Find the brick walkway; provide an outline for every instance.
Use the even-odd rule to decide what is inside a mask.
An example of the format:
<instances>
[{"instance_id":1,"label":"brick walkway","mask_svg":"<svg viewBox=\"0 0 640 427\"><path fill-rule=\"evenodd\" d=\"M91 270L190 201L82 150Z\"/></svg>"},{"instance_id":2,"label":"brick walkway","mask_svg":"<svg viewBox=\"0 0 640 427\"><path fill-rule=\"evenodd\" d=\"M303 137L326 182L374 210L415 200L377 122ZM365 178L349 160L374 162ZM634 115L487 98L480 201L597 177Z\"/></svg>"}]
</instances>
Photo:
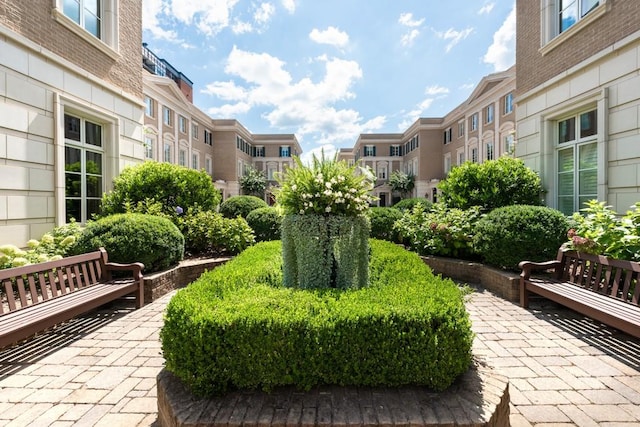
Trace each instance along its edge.
<instances>
[{"instance_id":1,"label":"brick walkway","mask_svg":"<svg viewBox=\"0 0 640 427\"><path fill-rule=\"evenodd\" d=\"M477 336L474 353L484 358L510 378L511 426L547 425L612 426L640 425L640 341L617 333L549 302L542 311L539 304L529 311L481 290L471 296L468 306ZM156 424L156 400L155 377L163 365L158 338L163 309L171 296L167 295L137 311L121 304L78 319L13 349L0 353L0 426L150 426Z\"/></svg>"}]
</instances>

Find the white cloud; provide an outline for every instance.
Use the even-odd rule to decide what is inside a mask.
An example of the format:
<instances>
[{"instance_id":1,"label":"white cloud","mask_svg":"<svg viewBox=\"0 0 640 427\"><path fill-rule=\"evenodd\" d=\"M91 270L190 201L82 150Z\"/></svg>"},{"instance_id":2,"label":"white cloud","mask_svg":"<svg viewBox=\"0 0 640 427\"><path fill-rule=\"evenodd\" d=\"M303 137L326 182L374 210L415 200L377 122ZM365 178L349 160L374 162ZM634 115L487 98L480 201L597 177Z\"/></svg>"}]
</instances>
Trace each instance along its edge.
<instances>
[{"instance_id":1,"label":"white cloud","mask_svg":"<svg viewBox=\"0 0 640 427\"><path fill-rule=\"evenodd\" d=\"M418 119L423 116L424 112L430 108L434 101L444 98L449 94L450 90L446 87L435 85L426 87L425 92L426 98L414 106L415 108L404 114L404 120L398 124L398 128L400 131L404 131L413 123Z\"/></svg>"},{"instance_id":2,"label":"white cloud","mask_svg":"<svg viewBox=\"0 0 640 427\"><path fill-rule=\"evenodd\" d=\"M296 3L295 0L282 0L282 4L285 9L290 13L291 13L295 12L296 7Z\"/></svg>"},{"instance_id":3,"label":"white cloud","mask_svg":"<svg viewBox=\"0 0 640 427\"><path fill-rule=\"evenodd\" d=\"M333 143L337 141L352 141L361 133L379 129L384 125L385 117L377 117L365 122L358 112L352 109L336 109L336 103L355 97L351 89L354 83L362 77L362 70L357 62L334 58L323 58L317 59L324 63L325 71L322 80L315 82L308 76L295 82L286 68L286 63L277 58L266 53L256 53L234 48L227 58L225 71L237 81L213 82L207 86L206 92L223 100L226 104L209 111L218 114L239 111L247 112L249 108L264 108L268 110L262 115L274 129L295 128L295 133L302 137L308 134L318 134L317 143ZM241 80L245 81L241 87L237 82Z\"/></svg>"},{"instance_id":4,"label":"white cloud","mask_svg":"<svg viewBox=\"0 0 640 427\"><path fill-rule=\"evenodd\" d=\"M324 156L325 159L333 159L339 149L333 144L324 144L318 147L317 147L310 150L304 151L300 158L303 164L310 165L312 164L312 160L314 156L319 159L320 159Z\"/></svg>"},{"instance_id":5,"label":"white cloud","mask_svg":"<svg viewBox=\"0 0 640 427\"><path fill-rule=\"evenodd\" d=\"M484 63L493 65L495 71L501 71L506 69L515 63L515 47L516 25L516 11L514 6L510 13L500 28L496 32L493 37L493 42L489 47L483 58Z\"/></svg>"},{"instance_id":6,"label":"white cloud","mask_svg":"<svg viewBox=\"0 0 640 427\"><path fill-rule=\"evenodd\" d=\"M409 27L418 27L422 25L424 21L424 18L417 20L413 19L413 14L411 13L402 13L399 18L398 21L401 25Z\"/></svg>"},{"instance_id":7,"label":"white cloud","mask_svg":"<svg viewBox=\"0 0 640 427\"><path fill-rule=\"evenodd\" d=\"M321 31L317 29L313 29L309 35L310 39L317 43L322 44L327 44L332 45L338 47L343 47L347 45L349 41L349 37L347 33L340 30L330 25L325 31Z\"/></svg>"},{"instance_id":8,"label":"white cloud","mask_svg":"<svg viewBox=\"0 0 640 427\"><path fill-rule=\"evenodd\" d=\"M420 33L420 31L416 29L412 29L407 33L402 36L401 41L402 46L411 46Z\"/></svg>"},{"instance_id":9,"label":"white cloud","mask_svg":"<svg viewBox=\"0 0 640 427\"><path fill-rule=\"evenodd\" d=\"M450 92L448 88L442 86L434 85L430 86L425 89L425 94L428 95L445 95L449 93Z\"/></svg>"},{"instance_id":10,"label":"white cloud","mask_svg":"<svg viewBox=\"0 0 640 427\"><path fill-rule=\"evenodd\" d=\"M420 35L420 31L418 28L424 23L424 18L418 20L414 19L412 13L402 13L399 18L398 21L402 26L406 27L410 30L404 34L401 39L401 46L411 46L414 42L416 38Z\"/></svg>"},{"instance_id":11,"label":"white cloud","mask_svg":"<svg viewBox=\"0 0 640 427\"><path fill-rule=\"evenodd\" d=\"M446 46L445 51L448 52L454 47L461 41L465 39L473 32L473 28L470 27L460 31L451 28L444 32L436 32L438 37L444 40L450 40L449 44Z\"/></svg>"},{"instance_id":12,"label":"white cloud","mask_svg":"<svg viewBox=\"0 0 640 427\"><path fill-rule=\"evenodd\" d=\"M251 23L239 21L239 20L233 24L231 28L233 33L236 34L242 34L249 33L253 31L253 27Z\"/></svg>"},{"instance_id":13,"label":"white cloud","mask_svg":"<svg viewBox=\"0 0 640 427\"><path fill-rule=\"evenodd\" d=\"M161 39L169 41L177 41L177 32L170 30L166 30L161 27L158 16L163 13L163 4L162 0L144 0L142 4L142 29L150 32L155 39Z\"/></svg>"},{"instance_id":14,"label":"white cloud","mask_svg":"<svg viewBox=\"0 0 640 427\"><path fill-rule=\"evenodd\" d=\"M488 14L493 10L495 6L495 2L486 2L478 11L478 13L479 15Z\"/></svg>"},{"instance_id":15,"label":"white cloud","mask_svg":"<svg viewBox=\"0 0 640 427\"><path fill-rule=\"evenodd\" d=\"M164 11L180 22L187 25L194 25L204 34L209 36L214 35L230 25L230 17L233 9L239 0L170 0L169 11Z\"/></svg>"},{"instance_id":16,"label":"white cloud","mask_svg":"<svg viewBox=\"0 0 640 427\"><path fill-rule=\"evenodd\" d=\"M257 9L254 14L254 19L256 23L263 25L267 24L271 19L275 11L275 7L270 3L262 3Z\"/></svg>"}]
</instances>

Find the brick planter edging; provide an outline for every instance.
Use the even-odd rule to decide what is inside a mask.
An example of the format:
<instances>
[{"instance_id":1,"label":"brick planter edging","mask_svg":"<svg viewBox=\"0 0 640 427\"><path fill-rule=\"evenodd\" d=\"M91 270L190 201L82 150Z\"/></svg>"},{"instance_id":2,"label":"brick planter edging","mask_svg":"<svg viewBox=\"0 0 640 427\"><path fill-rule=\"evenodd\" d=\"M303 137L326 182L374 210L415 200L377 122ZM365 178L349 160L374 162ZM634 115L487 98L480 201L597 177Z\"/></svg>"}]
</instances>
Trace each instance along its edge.
<instances>
[{"instance_id":1,"label":"brick planter edging","mask_svg":"<svg viewBox=\"0 0 640 427\"><path fill-rule=\"evenodd\" d=\"M444 392L438 393L416 386L393 388L376 388L323 386L304 392L291 387L278 388L269 393L258 391L238 391L208 399L196 399L177 377L164 369L157 376L158 421L161 427L238 427L242 426L263 427L334 427L401 426L405 427L436 426L451 426L498 427L509 426L509 387L508 379L489 368L475 364Z\"/></svg>"},{"instance_id":2,"label":"brick planter edging","mask_svg":"<svg viewBox=\"0 0 640 427\"><path fill-rule=\"evenodd\" d=\"M519 274L486 266L480 263L450 258L431 256L421 256L423 262L430 266L433 272L452 279L458 281L481 285L486 289L503 298L513 302L519 302Z\"/></svg>"}]
</instances>

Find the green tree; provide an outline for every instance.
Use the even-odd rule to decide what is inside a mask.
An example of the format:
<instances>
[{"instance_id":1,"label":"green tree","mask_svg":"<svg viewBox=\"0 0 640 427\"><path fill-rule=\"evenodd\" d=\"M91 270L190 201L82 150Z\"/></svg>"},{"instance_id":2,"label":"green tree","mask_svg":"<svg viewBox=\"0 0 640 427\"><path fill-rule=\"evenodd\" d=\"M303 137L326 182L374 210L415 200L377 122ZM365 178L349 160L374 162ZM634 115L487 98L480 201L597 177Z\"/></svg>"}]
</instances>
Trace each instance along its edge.
<instances>
[{"instance_id":1,"label":"green tree","mask_svg":"<svg viewBox=\"0 0 640 427\"><path fill-rule=\"evenodd\" d=\"M407 174L401 171L397 170L390 175L389 180L389 184L392 190L392 191L400 193L402 198L411 193L415 186L415 176L412 174Z\"/></svg>"},{"instance_id":2,"label":"green tree","mask_svg":"<svg viewBox=\"0 0 640 427\"><path fill-rule=\"evenodd\" d=\"M265 191L267 183L267 180L263 172L256 169L250 166L242 177L240 181L240 185L242 190L244 194L248 195L252 195L257 197L264 198Z\"/></svg>"}]
</instances>

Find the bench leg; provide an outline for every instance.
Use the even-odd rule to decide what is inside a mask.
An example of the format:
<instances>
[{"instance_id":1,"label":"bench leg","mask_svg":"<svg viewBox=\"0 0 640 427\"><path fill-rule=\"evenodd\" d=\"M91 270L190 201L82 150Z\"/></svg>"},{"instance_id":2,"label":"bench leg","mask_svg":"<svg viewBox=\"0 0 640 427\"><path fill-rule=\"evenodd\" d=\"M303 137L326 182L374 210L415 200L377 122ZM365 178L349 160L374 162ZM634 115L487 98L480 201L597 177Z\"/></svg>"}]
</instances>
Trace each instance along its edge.
<instances>
[{"instance_id":1,"label":"bench leg","mask_svg":"<svg viewBox=\"0 0 640 427\"><path fill-rule=\"evenodd\" d=\"M521 307L526 308L528 308L529 304L529 293L526 289L526 286L523 279L521 279L520 286L520 301Z\"/></svg>"},{"instance_id":2,"label":"bench leg","mask_svg":"<svg viewBox=\"0 0 640 427\"><path fill-rule=\"evenodd\" d=\"M140 308L145 305L144 304L144 285L142 279L139 283L138 289L135 296L136 300L136 308Z\"/></svg>"}]
</instances>

